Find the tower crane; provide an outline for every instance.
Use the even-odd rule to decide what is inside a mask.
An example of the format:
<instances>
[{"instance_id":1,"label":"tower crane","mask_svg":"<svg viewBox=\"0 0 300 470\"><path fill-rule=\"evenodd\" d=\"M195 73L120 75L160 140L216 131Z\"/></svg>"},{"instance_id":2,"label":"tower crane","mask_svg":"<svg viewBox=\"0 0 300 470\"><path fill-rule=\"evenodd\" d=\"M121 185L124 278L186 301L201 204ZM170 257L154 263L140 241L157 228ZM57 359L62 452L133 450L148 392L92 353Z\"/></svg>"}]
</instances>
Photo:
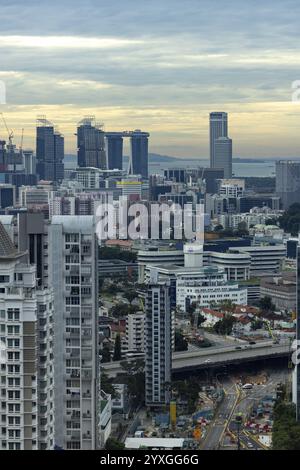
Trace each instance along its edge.
<instances>
[{"instance_id":1,"label":"tower crane","mask_svg":"<svg viewBox=\"0 0 300 470\"><path fill-rule=\"evenodd\" d=\"M8 127L3 113L0 113L5 127L8 135L9 142L9 146L12 146L13 144L13 139L14 135L13 130L9 130L9 128Z\"/></svg>"}]
</instances>

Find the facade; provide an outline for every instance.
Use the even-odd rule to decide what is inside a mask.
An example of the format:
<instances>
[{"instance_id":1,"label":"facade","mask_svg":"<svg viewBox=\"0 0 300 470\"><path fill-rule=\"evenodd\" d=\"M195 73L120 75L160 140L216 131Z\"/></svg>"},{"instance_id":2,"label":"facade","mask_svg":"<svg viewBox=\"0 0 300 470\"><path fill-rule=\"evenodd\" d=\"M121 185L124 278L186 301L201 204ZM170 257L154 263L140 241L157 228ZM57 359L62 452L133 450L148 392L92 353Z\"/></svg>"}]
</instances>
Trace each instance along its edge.
<instances>
[{"instance_id":1,"label":"facade","mask_svg":"<svg viewBox=\"0 0 300 470\"><path fill-rule=\"evenodd\" d=\"M36 158L33 152L33 150L23 150L22 152L23 158L23 162L24 170L25 174L29 175L30 174L35 174L36 172Z\"/></svg>"},{"instance_id":2,"label":"facade","mask_svg":"<svg viewBox=\"0 0 300 470\"><path fill-rule=\"evenodd\" d=\"M59 448L68 449L96 449L99 445L99 407L98 394L100 377L98 367L99 353L97 319L98 307L97 278L97 250L94 219L92 216L54 216L49 229L50 280L54 289L54 309L55 341L54 356L56 395L55 407L56 411L55 443Z\"/></svg>"},{"instance_id":3,"label":"facade","mask_svg":"<svg viewBox=\"0 0 300 470\"><path fill-rule=\"evenodd\" d=\"M223 112L212 112L209 117L210 127L210 168L219 168L216 164L215 157L215 141L220 138L228 138L228 117L227 113ZM227 177L225 174L225 172L223 177Z\"/></svg>"},{"instance_id":4,"label":"facade","mask_svg":"<svg viewBox=\"0 0 300 470\"><path fill-rule=\"evenodd\" d=\"M144 336L145 316L143 312L136 312L127 316L126 321L126 346L128 351L133 352L144 352L145 348L144 340Z\"/></svg>"},{"instance_id":5,"label":"facade","mask_svg":"<svg viewBox=\"0 0 300 470\"><path fill-rule=\"evenodd\" d=\"M276 164L276 191L277 195L281 198L282 208L286 209L295 202L299 202L300 198L300 162L290 161L277 161Z\"/></svg>"},{"instance_id":6,"label":"facade","mask_svg":"<svg viewBox=\"0 0 300 470\"><path fill-rule=\"evenodd\" d=\"M106 137L107 159L107 169L111 170L116 169L123 170L123 138L121 133L115 132L105 133Z\"/></svg>"},{"instance_id":7,"label":"facade","mask_svg":"<svg viewBox=\"0 0 300 470\"><path fill-rule=\"evenodd\" d=\"M151 249L147 250L139 250L137 259L138 263L138 275L139 283L145 282L146 276L146 270L149 270L151 266L170 265L174 265L183 266L184 262L184 254L182 250L168 250Z\"/></svg>"},{"instance_id":8,"label":"facade","mask_svg":"<svg viewBox=\"0 0 300 470\"><path fill-rule=\"evenodd\" d=\"M136 130L131 133L131 137L130 141L131 149L129 164L128 173L131 175L141 175L143 179L148 179L148 142L149 134L140 130Z\"/></svg>"},{"instance_id":9,"label":"facade","mask_svg":"<svg viewBox=\"0 0 300 470\"><path fill-rule=\"evenodd\" d=\"M27 254L17 251L1 223L0 226L0 278L1 282L0 311L1 351L0 378L1 427L0 440L0 446L2 450L54 450L54 388L53 365L53 290L45 288L40 288L37 284L36 279L35 266L29 264Z\"/></svg>"},{"instance_id":10,"label":"facade","mask_svg":"<svg viewBox=\"0 0 300 470\"><path fill-rule=\"evenodd\" d=\"M224 178L232 178L232 140L227 137L220 137L214 140L214 166L217 168L224 168Z\"/></svg>"},{"instance_id":11,"label":"facade","mask_svg":"<svg viewBox=\"0 0 300 470\"><path fill-rule=\"evenodd\" d=\"M87 117L78 123L77 134L78 162L78 167L91 167L103 169L106 169L105 133L102 128L102 125L97 124L94 117Z\"/></svg>"},{"instance_id":12,"label":"facade","mask_svg":"<svg viewBox=\"0 0 300 470\"><path fill-rule=\"evenodd\" d=\"M283 245L260 245L256 246L249 246L234 248L235 247L229 248L229 253L247 253L250 255L251 259L250 276L253 277L261 276L267 274L273 274L281 272L282 268L283 262L286 256L286 247Z\"/></svg>"},{"instance_id":13,"label":"facade","mask_svg":"<svg viewBox=\"0 0 300 470\"><path fill-rule=\"evenodd\" d=\"M64 177L64 166L63 162L64 158L64 137L59 133L55 131L53 124L43 118L44 119L38 119L38 123L36 131L36 153L37 163L36 170L41 180L57 182L62 181Z\"/></svg>"},{"instance_id":14,"label":"facade","mask_svg":"<svg viewBox=\"0 0 300 470\"><path fill-rule=\"evenodd\" d=\"M296 418L299 423L300 419L300 372L299 361L297 360L296 364L294 363L295 367L293 375L293 400L296 405ZM296 351L299 351L300 337L300 322L299 318L300 312L300 246L298 246L297 251L297 288L296 293L297 291L297 299L296 334L297 346ZM299 355L299 354L295 354L298 360Z\"/></svg>"},{"instance_id":15,"label":"facade","mask_svg":"<svg viewBox=\"0 0 300 470\"><path fill-rule=\"evenodd\" d=\"M170 303L170 294L168 284L160 284L150 281L146 295L145 312L146 310L145 331L145 380L146 406L159 408L169 403L170 396L167 384L171 382L172 331L172 325Z\"/></svg>"},{"instance_id":16,"label":"facade","mask_svg":"<svg viewBox=\"0 0 300 470\"><path fill-rule=\"evenodd\" d=\"M271 297L272 301L278 310L279 309L296 311L296 280L294 276L289 276L285 275L284 277L270 277L261 279L260 292L261 298L266 296Z\"/></svg>"},{"instance_id":17,"label":"facade","mask_svg":"<svg viewBox=\"0 0 300 470\"><path fill-rule=\"evenodd\" d=\"M178 306L184 313L190 305L195 302L198 307L208 307L214 303L219 303L225 300L231 300L233 303L241 305L247 305L247 288L243 287L240 288L237 282L228 282L224 270L217 267L208 267L210 266L196 269L195 268L189 269L185 268L182 272L177 272L176 277L176 298L177 308Z\"/></svg>"},{"instance_id":18,"label":"facade","mask_svg":"<svg viewBox=\"0 0 300 470\"><path fill-rule=\"evenodd\" d=\"M14 207L15 205L16 199L16 195L15 186L14 186L10 184L0 184L0 209L4 209L8 207Z\"/></svg>"}]
</instances>

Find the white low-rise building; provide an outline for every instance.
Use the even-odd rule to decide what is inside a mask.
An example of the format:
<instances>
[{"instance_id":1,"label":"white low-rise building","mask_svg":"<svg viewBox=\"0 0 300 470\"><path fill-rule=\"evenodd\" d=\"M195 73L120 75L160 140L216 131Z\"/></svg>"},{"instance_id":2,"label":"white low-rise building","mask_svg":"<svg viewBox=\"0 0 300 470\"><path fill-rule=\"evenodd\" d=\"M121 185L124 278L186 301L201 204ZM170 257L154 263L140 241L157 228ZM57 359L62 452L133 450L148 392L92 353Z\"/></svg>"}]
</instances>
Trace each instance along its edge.
<instances>
[{"instance_id":1,"label":"white low-rise building","mask_svg":"<svg viewBox=\"0 0 300 470\"><path fill-rule=\"evenodd\" d=\"M194 269L183 268L182 272L177 272L176 291L176 304L180 309L185 310L190 304L195 303L199 307L208 307L214 303L218 303L229 300L236 304L243 305L247 305L247 287L240 288L237 282L229 282L224 270L220 268L211 266Z\"/></svg>"}]
</instances>

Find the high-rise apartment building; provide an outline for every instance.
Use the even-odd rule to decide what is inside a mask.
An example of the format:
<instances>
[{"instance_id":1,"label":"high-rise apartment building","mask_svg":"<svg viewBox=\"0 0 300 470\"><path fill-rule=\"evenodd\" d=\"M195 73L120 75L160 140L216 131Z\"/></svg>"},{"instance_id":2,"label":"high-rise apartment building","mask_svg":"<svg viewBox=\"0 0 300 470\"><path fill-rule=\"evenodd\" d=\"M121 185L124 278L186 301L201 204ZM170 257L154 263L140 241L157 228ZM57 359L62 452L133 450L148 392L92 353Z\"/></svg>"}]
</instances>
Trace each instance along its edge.
<instances>
[{"instance_id":1,"label":"high-rise apartment building","mask_svg":"<svg viewBox=\"0 0 300 470\"><path fill-rule=\"evenodd\" d=\"M59 132L55 131L53 124L42 117L37 119L36 140L36 155L37 161L36 170L41 180L57 182L61 181L64 177L64 137Z\"/></svg>"},{"instance_id":2,"label":"high-rise apartment building","mask_svg":"<svg viewBox=\"0 0 300 470\"><path fill-rule=\"evenodd\" d=\"M300 202L300 162L292 161L277 161L276 164L276 193L281 199L282 209L288 209L289 206L296 202Z\"/></svg>"},{"instance_id":3,"label":"high-rise apartment building","mask_svg":"<svg viewBox=\"0 0 300 470\"><path fill-rule=\"evenodd\" d=\"M56 417L55 426L55 445L64 449L95 449L99 447L99 433L98 420L100 411L98 407L99 375L98 365L99 361L98 330L97 325L98 303L97 280L97 246L94 216L53 216L49 232L50 277L54 290L54 310L55 340L54 357L56 397L55 402Z\"/></svg>"},{"instance_id":4,"label":"high-rise apartment building","mask_svg":"<svg viewBox=\"0 0 300 470\"><path fill-rule=\"evenodd\" d=\"M28 263L27 253L17 251L2 224L0 224L0 333L1 348L0 375L0 413L1 417L0 448L4 450L49 450L54 448L54 388L53 365L53 294L52 289L37 286L35 266Z\"/></svg>"},{"instance_id":5,"label":"high-rise apartment building","mask_svg":"<svg viewBox=\"0 0 300 470\"><path fill-rule=\"evenodd\" d=\"M160 407L168 403L170 398L170 392L168 384L171 382L172 342L172 324L170 304L170 287L166 283L162 284L158 283L157 279L154 279L151 272L151 278L146 295L145 312L146 310L145 329L145 393L146 405L150 407Z\"/></svg>"},{"instance_id":6,"label":"high-rise apartment building","mask_svg":"<svg viewBox=\"0 0 300 470\"><path fill-rule=\"evenodd\" d=\"M228 117L227 113L223 112L211 112L210 115L210 168L224 168L224 178L232 178L232 141L228 137Z\"/></svg>"},{"instance_id":7,"label":"high-rise apartment building","mask_svg":"<svg viewBox=\"0 0 300 470\"><path fill-rule=\"evenodd\" d=\"M106 169L105 133L102 128L102 126L95 122L95 117L91 116L85 118L79 122L77 130L78 165L80 167L90 167Z\"/></svg>"}]
</instances>

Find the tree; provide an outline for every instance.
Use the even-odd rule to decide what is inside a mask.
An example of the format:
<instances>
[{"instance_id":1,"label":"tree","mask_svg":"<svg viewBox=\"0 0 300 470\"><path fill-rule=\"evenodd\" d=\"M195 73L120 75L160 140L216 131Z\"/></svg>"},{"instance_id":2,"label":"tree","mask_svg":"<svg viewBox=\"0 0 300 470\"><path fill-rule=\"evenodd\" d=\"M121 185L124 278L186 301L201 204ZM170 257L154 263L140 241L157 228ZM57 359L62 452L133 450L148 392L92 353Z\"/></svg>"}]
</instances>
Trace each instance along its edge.
<instances>
[{"instance_id":1,"label":"tree","mask_svg":"<svg viewBox=\"0 0 300 470\"><path fill-rule=\"evenodd\" d=\"M214 329L217 334L224 335L229 335L232 333L233 325L235 321L235 318L231 315L225 315L224 318L219 321L214 325Z\"/></svg>"},{"instance_id":2,"label":"tree","mask_svg":"<svg viewBox=\"0 0 300 470\"><path fill-rule=\"evenodd\" d=\"M214 229L215 232L221 232L225 229L224 228L221 224L217 225L216 225Z\"/></svg>"},{"instance_id":3,"label":"tree","mask_svg":"<svg viewBox=\"0 0 300 470\"><path fill-rule=\"evenodd\" d=\"M145 398L145 372L144 374L145 363L143 359L137 359L133 361L122 361L120 364L124 371L125 379L128 389L129 394L134 400L136 405L144 402Z\"/></svg>"},{"instance_id":4,"label":"tree","mask_svg":"<svg viewBox=\"0 0 300 470\"><path fill-rule=\"evenodd\" d=\"M124 443L121 442L116 439L109 437L106 442L105 445L105 449L108 450L120 450L125 449L125 447Z\"/></svg>"},{"instance_id":5,"label":"tree","mask_svg":"<svg viewBox=\"0 0 300 470\"><path fill-rule=\"evenodd\" d=\"M279 219L279 224L281 228L285 230L285 232L290 232L293 236L297 236L300 230L300 203L293 203L284 214Z\"/></svg>"},{"instance_id":6,"label":"tree","mask_svg":"<svg viewBox=\"0 0 300 470\"><path fill-rule=\"evenodd\" d=\"M121 341L120 334L119 334L116 336L115 343L113 358L113 361L120 361L122 356L121 351Z\"/></svg>"},{"instance_id":7,"label":"tree","mask_svg":"<svg viewBox=\"0 0 300 470\"><path fill-rule=\"evenodd\" d=\"M197 327L200 328L202 324L206 321L206 319L203 315L199 313L198 315L197 322Z\"/></svg>"},{"instance_id":8,"label":"tree","mask_svg":"<svg viewBox=\"0 0 300 470\"><path fill-rule=\"evenodd\" d=\"M249 235L248 227L246 222L245 221L241 221L238 225L237 231L236 229L234 232L234 234L238 236L245 236Z\"/></svg>"},{"instance_id":9,"label":"tree","mask_svg":"<svg viewBox=\"0 0 300 470\"><path fill-rule=\"evenodd\" d=\"M175 333L175 351L187 351L188 349L188 343L187 341L179 330L176 330Z\"/></svg>"},{"instance_id":10,"label":"tree","mask_svg":"<svg viewBox=\"0 0 300 470\"><path fill-rule=\"evenodd\" d=\"M119 304L113 306L109 311L109 316L111 316L115 318L124 318L133 313L134 313L139 310L139 307L135 305L129 305L125 303L117 303Z\"/></svg>"},{"instance_id":11,"label":"tree","mask_svg":"<svg viewBox=\"0 0 300 470\"><path fill-rule=\"evenodd\" d=\"M101 388L106 394L111 395L112 399L118 398L120 396L119 395L116 391L115 387L113 385L113 379L108 376L106 372L102 369L101 372Z\"/></svg>"},{"instance_id":12,"label":"tree","mask_svg":"<svg viewBox=\"0 0 300 470\"><path fill-rule=\"evenodd\" d=\"M133 300L138 297L136 292L132 290L127 290L129 291L126 291L123 295L128 301L130 304L131 305Z\"/></svg>"},{"instance_id":13,"label":"tree","mask_svg":"<svg viewBox=\"0 0 300 470\"><path fill-rule=\"evenodd\" d=\"M300 424L296 420L296 410L294 404L288 404L284 402L280 402L275 405L274 412L274 420L272 440L272 445L274 450L300 450Z\"/></svg>"},{"instance_id":14,"label":"tree","mask_svg":"<svg viewBox=\"0 0 300 470\"><path fill-rule=\"evenodd\" d=\"M273 303L271 297L267 296L265 296L259 300L259 305L260 309L264 312L268 312L273 311L277 308L276 307Z\"/></svg>"},{"instance_id":15,"label":"tree","mask_svg":"<svg viewBox=\"0 0 300 470\"><path fill-rule=\"evenodd\" d=\"M101 361L102 363L106 363L111 361L111 354L109 346L106 344L105 343L102 349L101 355L102 357Z\"/></svg>"}]
</instances>

